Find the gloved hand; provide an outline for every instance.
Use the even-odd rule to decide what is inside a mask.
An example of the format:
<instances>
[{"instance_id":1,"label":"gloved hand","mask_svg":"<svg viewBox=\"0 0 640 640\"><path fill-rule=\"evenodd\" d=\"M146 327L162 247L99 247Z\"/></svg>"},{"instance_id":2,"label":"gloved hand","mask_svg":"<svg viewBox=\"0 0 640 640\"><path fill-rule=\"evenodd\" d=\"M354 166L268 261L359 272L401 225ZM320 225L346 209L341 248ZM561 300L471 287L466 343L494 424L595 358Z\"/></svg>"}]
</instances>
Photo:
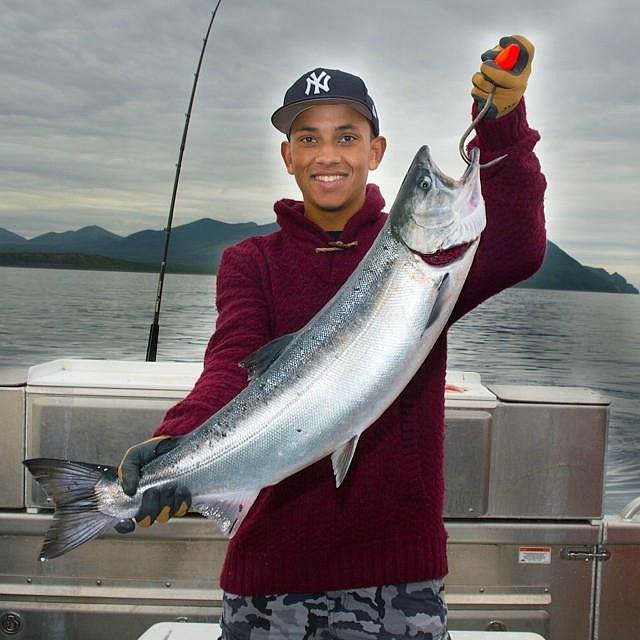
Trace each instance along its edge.
<instances>
[{"instance_id":1,"label":"gloved hand","mask_svg":"<svg viewBox=\"0 0 640 640\"><path fill-rule=\"evenodd\" d=\"M479 72L475 73L472 78L473 87L471 93L479 108L483 106L491 90L495 85L496 89L492 105L484 117L491 118L498 118L512 111L520 101L526 88L528 79L531 73L531 65L534 55L534 46L528 39L521 35L514 35L501 38L498 45L482 54L481 58L483 62ZM504 69L495 62L495 58L510 44L517 44L520 48L520 52L514 66L510 70Z\"/></svg>"},{"instance_id":2,"label":"gloved hand","mask_svg":"<svg viewBox=\"0 0 640 640\"><path fill-rule=\"evenodd\" d=\"M143 527L147 527L156 522L165 523L172 517L180 517L185 515L191 506L191 496L189 488L176 484L160 488L150 488L143 494L141 506L135 517L136 522ZM143 466L176 447L180 441L180 437L159 436L133 446L127 450L118 468L118 475L125 493L130 496L135 495L140 479L140 473ZM114 527L119 533L128 533L134 530L135 526L132 520L123 520Z\"/></svg>"}]
</instances>

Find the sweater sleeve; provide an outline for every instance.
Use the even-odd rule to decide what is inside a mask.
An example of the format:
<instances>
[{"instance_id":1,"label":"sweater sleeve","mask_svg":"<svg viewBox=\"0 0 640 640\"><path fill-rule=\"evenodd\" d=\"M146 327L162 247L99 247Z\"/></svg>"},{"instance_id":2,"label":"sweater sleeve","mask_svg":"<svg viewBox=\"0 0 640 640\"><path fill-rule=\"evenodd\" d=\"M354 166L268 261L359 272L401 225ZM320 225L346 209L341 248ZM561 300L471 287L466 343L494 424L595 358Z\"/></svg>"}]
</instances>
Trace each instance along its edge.
<instances>
[{"instance_id":1,"label":"sweater sleeve","mask_svg":"<svg viewBox=\"0 0 640 640\"><path fill-rule=\"evenodd\" d=\"M493 167L481 170L481 188L485 201L487 222L472 266L450 321L454 322L483 301L503 290L533 275L542 265L546 249L546 239L543 200L546 182L533 148L540 138L539 133L528 126L524 98L515 110L499 119L481 121L476 128L476 136L468 147L480 147L481 162L485 163L503 154L508 154L506 158Z\"/></svg>"},{"instance_id":2,"label":"sweater sleeve","mask_svg":"<svg viewBox=\"0 0 640 640\"><path fill-rule=\"evenodd\" d=\"M247 384L246 370L238 365L240 361L270 340L270 315L258 264L248 242L226 249L222 256L216 280L216 305L218 313L215 330L205 351L203 372L190 393L167 412L163 421L156 430L154 435L183 435L193 430L235 397Z\"/></svg>"}]
</instances>

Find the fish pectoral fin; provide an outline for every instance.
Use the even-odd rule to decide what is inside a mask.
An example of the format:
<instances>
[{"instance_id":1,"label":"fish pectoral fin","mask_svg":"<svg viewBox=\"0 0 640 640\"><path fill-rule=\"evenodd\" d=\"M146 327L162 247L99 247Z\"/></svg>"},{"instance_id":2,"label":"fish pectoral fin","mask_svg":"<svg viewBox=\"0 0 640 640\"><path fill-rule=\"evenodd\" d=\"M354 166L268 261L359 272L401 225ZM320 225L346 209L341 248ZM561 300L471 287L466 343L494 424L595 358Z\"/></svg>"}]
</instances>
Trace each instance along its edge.
<instances>
[{"instance_id":1,"label":"fish pectoral fin","mask_svg":"<svg viewBox=\"0 0 640 640\"><path fill-rule=\"evenodd\" d=\"M294 332L279 337L269 342L259 349L242 360L239 365L247 369L249 380L252 380L265 372L294 338L298 332Z\"/></svg>"},{"instance_id":2,"label":"fish pectoral fin","mask_svg":"<svg viewBox=\"0 0 640 640\"><path fill-rule=\"evenodd\" d=\"M201 495L194 497L191 509L210 519L214 520L223 534L231 538L236 533L258 495L260 491L249 491L240 493L223 495Z\"/></svg>"},{"instance_id":3,"label":"fish pectoral fin","mask_svg":"<svg viewBox=\"0 0 640 640\"><path fill-rule=\"evenodd\" d=\"M426 324L424 330L425 331L437 322L443 310L450 298L452 293L451 279L450 272L445 272L437 286L438 291Z\"/></svg>"},{"instance_id":4,"label":"fish pectoral fin","mask_svg":"<svg viewBox=\"0 0 640 640\"><path fill-rule=\"evenodd\" d=\"M345 478L350 465L353 459L360 435L356 435L333 453L331 457L336 483L336 488L340 487Z\"/></svg>"}]
</instances>

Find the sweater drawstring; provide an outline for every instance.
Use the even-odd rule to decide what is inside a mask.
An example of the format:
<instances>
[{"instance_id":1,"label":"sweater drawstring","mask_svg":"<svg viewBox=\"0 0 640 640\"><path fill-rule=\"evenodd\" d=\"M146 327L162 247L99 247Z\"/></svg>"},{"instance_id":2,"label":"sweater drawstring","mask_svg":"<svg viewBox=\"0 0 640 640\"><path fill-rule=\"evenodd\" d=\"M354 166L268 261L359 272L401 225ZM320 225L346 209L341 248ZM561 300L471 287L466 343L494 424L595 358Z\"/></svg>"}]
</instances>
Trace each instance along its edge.
<instances>
[{"instance_id":1,"label":"sweater drawstring","mask_svg":"<svg viewBox=\"0 0 640 640\"><path fill-rule=\"evenodd\" d=\"M347 243L345 243L340 240L336 241L330 242L329 241L328 246L322 247L318 247L315 249L316 253L326 252L339 251L344 250L348 248L355 247L359 244L357 240Z\"/></svg>"}]
</instances>

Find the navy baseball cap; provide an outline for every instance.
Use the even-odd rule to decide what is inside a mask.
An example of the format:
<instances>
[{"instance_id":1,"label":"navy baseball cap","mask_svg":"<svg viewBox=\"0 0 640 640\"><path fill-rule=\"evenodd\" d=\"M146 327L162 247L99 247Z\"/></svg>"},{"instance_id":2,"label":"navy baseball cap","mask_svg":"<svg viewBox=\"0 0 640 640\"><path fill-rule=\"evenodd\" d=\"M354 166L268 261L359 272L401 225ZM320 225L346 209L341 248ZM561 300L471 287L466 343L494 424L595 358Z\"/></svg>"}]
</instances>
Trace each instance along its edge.
<instances>
[{"instance_id":1,"label":"navy baseball cap","mask_svg":"<svg viewBox=\"0 0 640 640\"><path fill-rule=\"evenodd\" d=\"M316 68L300 77L286 92L283 105L272 114L271 123L280 131L288 136L292 123L299 114L309 108L318 104L346 104L365 116L372 124L374 135L379 136L379 121L375 106L362 79L357 76L335 69Z\"/></svg>"}]
</instances>

